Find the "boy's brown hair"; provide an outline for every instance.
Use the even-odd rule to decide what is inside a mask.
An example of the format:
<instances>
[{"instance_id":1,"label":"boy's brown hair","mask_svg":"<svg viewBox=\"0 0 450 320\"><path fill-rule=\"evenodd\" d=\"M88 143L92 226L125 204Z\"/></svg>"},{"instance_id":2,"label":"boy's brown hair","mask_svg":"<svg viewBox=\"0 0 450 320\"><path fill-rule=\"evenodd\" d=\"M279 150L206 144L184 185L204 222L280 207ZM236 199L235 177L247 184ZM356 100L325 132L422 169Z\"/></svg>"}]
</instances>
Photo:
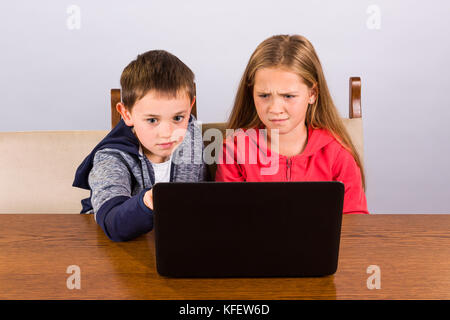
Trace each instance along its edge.
<instances>
[{"instance_id":1,"label":"boy's brown hair","mask_svg":"<svg viewBox=\"0 0 450 320\"><path fill-rule=\"evenodd\" d=\"M136 56L138 57L128 64L123 71L120 80L122 91L122 101L126 108L131 111L132 108L137 101L145 96L150 90L154 90L160 94L175 98L178 94L186 92L192 102L194 98L195 92L194 73L180 59L168 52L163 50L152 50Z\"/></svg>"}]
</instances>

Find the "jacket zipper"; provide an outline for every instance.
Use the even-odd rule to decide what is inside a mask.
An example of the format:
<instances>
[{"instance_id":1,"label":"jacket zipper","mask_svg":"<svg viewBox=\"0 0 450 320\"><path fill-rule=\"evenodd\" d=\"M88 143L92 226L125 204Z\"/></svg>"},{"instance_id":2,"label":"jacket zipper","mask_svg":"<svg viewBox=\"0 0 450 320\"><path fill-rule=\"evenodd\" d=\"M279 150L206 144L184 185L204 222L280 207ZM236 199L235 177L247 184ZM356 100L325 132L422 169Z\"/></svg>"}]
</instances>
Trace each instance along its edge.
<instances>
[{"instance_id":1,"label":"jacket zipper","mask_svg":"<svg viewBox=\"0 0 450 320\"><path fill-rule=\"evenodd\" d=\"M291 171L292 159L287 159L286 162L287 166L286 173L286 177L287 181L290 181L291 179Z\"/></svg>"}]
</instances>

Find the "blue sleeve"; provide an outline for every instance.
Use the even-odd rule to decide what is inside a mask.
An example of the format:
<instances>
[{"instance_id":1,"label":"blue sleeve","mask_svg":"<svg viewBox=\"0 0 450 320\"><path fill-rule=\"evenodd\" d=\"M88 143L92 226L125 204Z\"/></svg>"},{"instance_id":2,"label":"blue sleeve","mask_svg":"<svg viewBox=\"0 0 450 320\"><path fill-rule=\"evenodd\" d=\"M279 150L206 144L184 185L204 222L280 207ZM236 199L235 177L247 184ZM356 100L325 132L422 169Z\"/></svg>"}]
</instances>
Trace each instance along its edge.
<instances>
[{"instance_id":1,"label":"blue sleeve","mask_svg":"<svg viewBox=\"0 0 450 320\"><path fill-rule=\"evenodd\" d=\"M103 204L97 213L96 220L107 236L110 239L114 241L127 241L135 238L152 230L153 226L153 211L146 206L143 201L143 196L148 189L144 189L138 194L132 197L122 196L118 196L110 199Z\"/></svg>"}]
</instances>

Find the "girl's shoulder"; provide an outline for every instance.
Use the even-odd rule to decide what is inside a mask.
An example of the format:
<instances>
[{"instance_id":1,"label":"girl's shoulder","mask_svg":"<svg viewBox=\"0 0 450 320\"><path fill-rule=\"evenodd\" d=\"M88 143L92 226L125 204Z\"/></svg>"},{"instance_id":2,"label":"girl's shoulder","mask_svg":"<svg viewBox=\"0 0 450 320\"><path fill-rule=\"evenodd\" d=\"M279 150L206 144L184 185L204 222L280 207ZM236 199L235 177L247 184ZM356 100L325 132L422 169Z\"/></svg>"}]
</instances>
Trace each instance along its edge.
<instances>
[{"instance_id":1,"label":"girl's shoulder","mask_svg":"<svg viewBox=\"0 0 450 320\"><path fill-rule=\"evenodd\" d=\"M309 135L310 141L309 139L308 145L305 151L305 154L308 155L320 154L326 156L326 158L334 162L337 161L343 161L345 162L353 160L353 156L349 148L345 147L338 137L334 136L328 129L322 128L312 129Z\"/></svg>"}]
</instances>

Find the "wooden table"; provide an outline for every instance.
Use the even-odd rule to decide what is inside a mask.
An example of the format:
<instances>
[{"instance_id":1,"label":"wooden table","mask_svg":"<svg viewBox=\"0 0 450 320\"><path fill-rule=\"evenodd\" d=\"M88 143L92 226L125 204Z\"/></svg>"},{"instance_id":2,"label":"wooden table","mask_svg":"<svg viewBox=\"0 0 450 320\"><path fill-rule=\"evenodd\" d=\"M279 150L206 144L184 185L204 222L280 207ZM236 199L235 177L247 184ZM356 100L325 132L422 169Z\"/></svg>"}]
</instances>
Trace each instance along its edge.
<instances>
[{"instance_id":1,"label":"wooden table","mask_svg":"<svg viewBox=\"0 0 450 320\"><path fill-rule=\"evenodd\" d=\"M450 215L346 215L343 219L342 235L338 271L332 276L317 278L194 279L172 279L159 276L156 271L155 264L153 232L129 242L117 243L110 241L96 223L92 215L24 215L0 215L0 299L226 299L434 299L450 299ZM81 289L68 290L66 281L70 274L66 273L69 265L79 265L81 273ZM367 286L367 267L376 264L381 270L381 288L369 290Z\"/></svg>"}]
</instances>

